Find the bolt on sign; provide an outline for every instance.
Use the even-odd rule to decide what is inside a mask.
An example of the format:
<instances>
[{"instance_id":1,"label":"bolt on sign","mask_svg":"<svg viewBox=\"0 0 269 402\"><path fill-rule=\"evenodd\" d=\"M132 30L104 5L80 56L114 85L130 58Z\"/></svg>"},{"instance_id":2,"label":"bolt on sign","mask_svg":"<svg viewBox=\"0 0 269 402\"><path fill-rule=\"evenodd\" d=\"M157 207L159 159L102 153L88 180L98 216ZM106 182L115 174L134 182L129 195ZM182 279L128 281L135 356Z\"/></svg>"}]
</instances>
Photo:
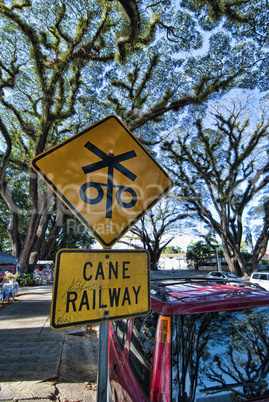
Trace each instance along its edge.
<instances>
[{"instance_id":1,"label":"bolt on sign","mask_svg":"<svg viewBox=\"0 0 269 402\"><path fill-rule=\"evenodd\" d=\"M51 312L51 328L56 329L61 329L69 327L85 325L89 323L116 320L125 317L145 315L150 312L150 296L149 253L145 250L81 250L63 249L58 252L56 257L54 285Z\"/></svg>"},{"instance_id":2,"label":"bolt on sign","mask_svg":"<svg viewBox=\"0 0 269 402\"><path fill-rule=\"evenodd\" d=\"M73 213L86 227L103 246L109 248L114 244L151 208L173 187L173 181L157 162L116 116L109 116L104 119L44 152L32 160L32 167L46 182Z\"/></svg>"}]
</instances>

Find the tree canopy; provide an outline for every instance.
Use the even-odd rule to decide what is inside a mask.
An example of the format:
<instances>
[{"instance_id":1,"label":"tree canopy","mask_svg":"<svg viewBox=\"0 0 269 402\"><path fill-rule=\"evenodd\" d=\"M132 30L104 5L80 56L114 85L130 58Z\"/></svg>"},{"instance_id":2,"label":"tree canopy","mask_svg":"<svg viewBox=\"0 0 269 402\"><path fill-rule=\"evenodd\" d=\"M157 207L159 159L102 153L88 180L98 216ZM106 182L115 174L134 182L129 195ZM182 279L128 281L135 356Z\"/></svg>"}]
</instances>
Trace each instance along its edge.
<instances>
[{"instance_id":1,"label":"tree canopy","mask_svg":"<svg viewBox=\"0 0 269 402\"><path fill-rule=\"evenodd\" d=\"M5 0L0 3L1 22L0 27L1 52L0 71L0 122L1 144L0 189L1 198L1 228L8 236L8 241L14 255L19 256L19 264L22 272L31 271L42 248L47 251L54 247L64 222L68 219L67 211L53 196L30 169L29 159L111 113L116 114L137 136L149 149L162 141L168 128L178 123L178 119L193 108L200 108L213 97L220 96L234 87L268 90L268 34L266 28L268 24L267 1L242 0L230 1L161 0L157 2L126 0L63 0L11 1ZM8 244L6 237L1 244Z\"/></svg>"},{"instance_id":2,"label":"tree canopy","mask_svg":"<svg viewBox=\"0 0 269 402\"><path fill-rule=\"evenodd\" d=\"M269 130L268 109L262 110L260 116L253 104L249 104L249 99L243 97L241 92L241 98L232 99L229 103L222 100L212 111L211 116L213 120L209 127L210 113L203 118L195 117L190 125L179 126L174 134L175 141L166 142L163 148L167 150L171 160L171 165L170 169L175 175L180 195L185 198L190 210L221 238L225 258L232 272L239 275L245 275L249 273L241 251L244 229L244 224L247 220L247 212L250 207L255 204L263 205L262 217L263 221L253 252L253 269L265 252L269 237L268 214L268 197L266 196L269 180L268 170L269 166L268 151ZM255 215L253 219L259 217Z\"/></svg>"},{"instance_id":3,"label":"tree canopy","mask_svg":"<svg viewBox=\"0 0 269 402\"><path fill-rule=\"evenodd\" d=\"M140 249L146 249L149 251L152 270L158 270L157 266L160 256L164 249L166 249L168 245L180 232L180 222L188 216L188 212L184 210L184 204L171 194L168 195L150 210L147 214L143 216L137 224L130 229L130 235L126 236L118 242Z\"/></svg>"},{"instance_id":4,"label":"tree canopy","mask_svg":"<svg viewBox=\"0 0 269 402\"><path fill-rule=\"evenodd\" d=\"M179 246L167 246L162 250L162 254L183 254L185 253L183 249Z\"/></svg>"}]
</instances>

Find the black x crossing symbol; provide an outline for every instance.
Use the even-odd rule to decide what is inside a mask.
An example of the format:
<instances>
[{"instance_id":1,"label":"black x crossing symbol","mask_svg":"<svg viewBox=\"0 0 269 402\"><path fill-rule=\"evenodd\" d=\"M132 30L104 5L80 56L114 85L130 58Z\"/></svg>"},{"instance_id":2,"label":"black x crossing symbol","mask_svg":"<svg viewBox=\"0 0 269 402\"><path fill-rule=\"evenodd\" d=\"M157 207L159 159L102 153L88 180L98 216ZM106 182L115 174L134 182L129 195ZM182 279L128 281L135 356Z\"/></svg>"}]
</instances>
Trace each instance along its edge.
<instances>
[{"instance_id":1,"label":"black x crossing symbol","mask_svg":"<svg viewBox=\"0 0 269 402\"><path fill-rule=\"evenodd\" d=\"M107 154L90 142L86 142L85 147L101 159L100 161L82 167L83 172L86 174L108 167L107 183L93 182L87 182L82 185L80 189L80 196L83 201L88 204L98 204L103 199L104 195L103 187L107 187L106 216L106 218L112 218L113 188L117 188L115 196L117 203L124 208L131 208L137 203L137 193L130 187L126 186L114 185L113 180L114 169L118 170L122 174L132 181L135 181L136 175L120 163L121 162L131 159L137 156L134 150L117 155L112 152ZM91 187L96 188L98 195L94 198L89 198L86 194L87 189ZM122 200L122 196L125 191L131 195L131 199L128 203Z\"/></svg>"}]
</instances>

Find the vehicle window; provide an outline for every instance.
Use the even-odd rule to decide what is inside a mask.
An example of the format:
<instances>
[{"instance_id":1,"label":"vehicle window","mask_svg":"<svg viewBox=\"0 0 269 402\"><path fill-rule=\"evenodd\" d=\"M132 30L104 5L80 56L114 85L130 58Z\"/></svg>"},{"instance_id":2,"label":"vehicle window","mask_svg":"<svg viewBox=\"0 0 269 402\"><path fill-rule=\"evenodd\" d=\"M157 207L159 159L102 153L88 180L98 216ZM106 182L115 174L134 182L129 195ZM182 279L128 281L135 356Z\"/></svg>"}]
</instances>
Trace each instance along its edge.
<instances>
[{"instance_id":1,"label":"vehicle window","mask_svg":"<svg viewBox=\"0 0 269 402\"><path fill-rule=\"evenodd\" d=\"M231 273L226 273L227 277L235 279L237 279L237 276Z\"/></svg>"},{"instance_id":2,"label":"vehicle window","mask_svg":"<svg viewBox=\"0 0 269 402\"><path fill-rule=\"evenodd\" d=\"M260 280L267 280L267 275L265 274L261 274L260 276Z\"/></svg>"},{"instance_id":3,"label":"vehicle window","mask_svg":"<svg viewBox=\"0 0 269 402\"><path fill-rule=\"evenodd\" d=\"M150 379L150 375L152 366L154 350L155 338L158 316L156 312L152 311L149 315L142 317L136 317L134 321L134 325L133 330L131 341L129 357L129 363L132 370L138 382L143 390L147 396L149 395Z\"/></svg>"},{"instance_id":4,"label":"vehicle window","mask_svg":"<svg viewBox=\"0 0 269 402\"><path fill-rule=\"evenodd\" d=\"M259 279L259 276L261 275L257 274L253 274L252 278L255 279Z\"/></svg>"},{"instance_id":5,"label":"vehicle window","mask_svg":"<svg viewBox=\"0 0 269 402\"><path fill-rule=\"evenodd\" d=\"M121 320L112 322L112 324L117 340L120 347L121 351L123 351L125 343L127 332L129 321L129 319L123 319L125 320Z\"/></svg>"},{"instance_id":6,"label":"vehicle window","mask_svg":"<svg viewBox=\"0 0 269 402\"><path fill-rule=\"evenodd\" d=\"M190 315L189 316L173 316L172 353L172 401L234 401L241 402L255 399L260 397L269 398L269 368L268 361L269 339L269 306L252 309Z\"/></svg>"}]
</instances>

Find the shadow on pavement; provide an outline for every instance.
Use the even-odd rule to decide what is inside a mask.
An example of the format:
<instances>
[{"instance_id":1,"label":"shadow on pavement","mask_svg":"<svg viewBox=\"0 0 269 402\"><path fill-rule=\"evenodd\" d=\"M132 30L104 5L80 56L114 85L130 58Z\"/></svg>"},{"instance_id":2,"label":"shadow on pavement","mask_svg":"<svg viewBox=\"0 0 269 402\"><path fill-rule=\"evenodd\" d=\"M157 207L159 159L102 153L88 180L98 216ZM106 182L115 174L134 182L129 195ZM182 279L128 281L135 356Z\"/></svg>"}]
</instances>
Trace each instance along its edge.
<instances>
[{"instance_id":1,"label":"shadow on pavement","mask_svg":"<svg viewBox=\"0 0 269 402\"><path fill-rule=\"evenodd\" d=\"M38 327L33 328L11 329L5 329L0 331L1 357L0 362L0 382L23 381L41 381L51 377L57 376L59 362L62 349L62 342L63 336L59 336L58 342L55 336L51 336L51 332L50 328L42 328Z\"/></svg>"},{"instance_id":2,"label":"shadow on pavement","mask_svg":"<svg viewBox=\"0 0 269 402\"><path fill-rule=\"evenodd\" d=\"M98 339L96 333L86 336L81 337L73 336L71 331L55 331L50 328L43 328L38 327L34 328L10 329L0 330L1 357L0 362L0 382L36 381L57 380L70 383L75 382L92 381L96 381L98 349Z\"/></svg>"},{"instance_id":3,"label":"shadow on pavement","mask_svg":"<svg viewBox=\"0 0 269 402\"><path fill-rule=\"evenodd\" d=\"M0 330L3 326L2 323L6 316L9 320L14 316L15 318L19 315L20 318L24 319L35 317L38 312L39 316L45 317L50 315L51 301L49 300L39 300L41 301L33 300L20 300L20 306L16 306L17 298L15 298L15 301L9 304L4 306L0 311ZM12 309L10 308L12 305Z\"/></svg>"}]
</instances>

